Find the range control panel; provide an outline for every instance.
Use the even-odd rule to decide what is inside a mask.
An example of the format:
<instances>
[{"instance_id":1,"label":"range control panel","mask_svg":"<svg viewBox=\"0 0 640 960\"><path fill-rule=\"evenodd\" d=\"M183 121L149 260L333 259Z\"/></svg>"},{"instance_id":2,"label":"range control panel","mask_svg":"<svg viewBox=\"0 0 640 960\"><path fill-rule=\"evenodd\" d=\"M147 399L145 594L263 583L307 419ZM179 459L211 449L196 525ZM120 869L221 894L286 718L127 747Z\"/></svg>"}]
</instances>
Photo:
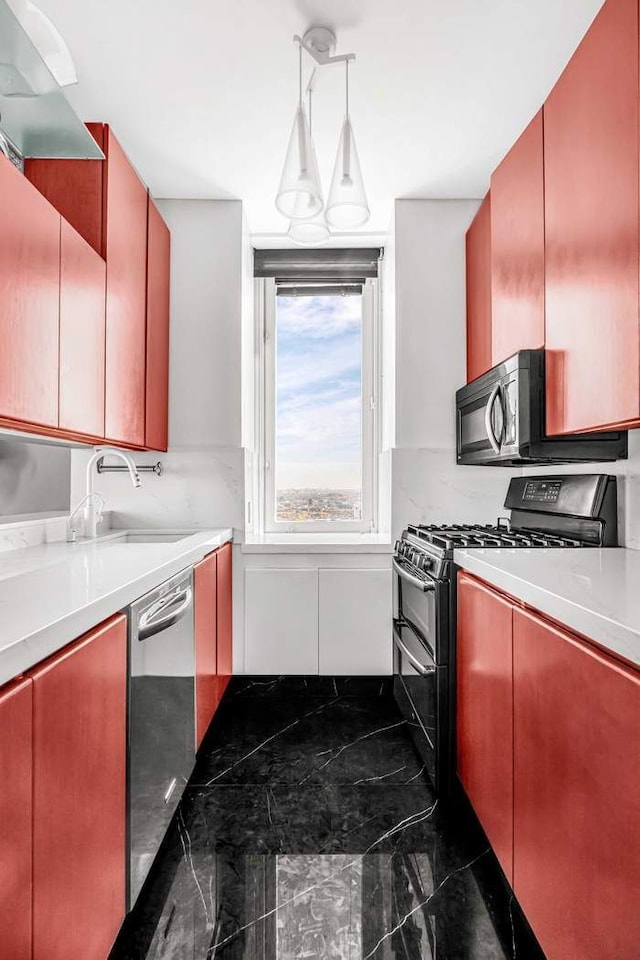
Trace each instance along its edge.
<instances>
[{"instance_id":1,"label":"range control panel","mask_svg":"<svg viewBox=\"0 0 640 960\"><path fill-rule=\"evenodd\" d=\"M526 482L522 498L525 502L546 503L556 503L559 497L563 481L559 480L554 481L548 480L531 480Z\"/></svg>"}]
</instances>

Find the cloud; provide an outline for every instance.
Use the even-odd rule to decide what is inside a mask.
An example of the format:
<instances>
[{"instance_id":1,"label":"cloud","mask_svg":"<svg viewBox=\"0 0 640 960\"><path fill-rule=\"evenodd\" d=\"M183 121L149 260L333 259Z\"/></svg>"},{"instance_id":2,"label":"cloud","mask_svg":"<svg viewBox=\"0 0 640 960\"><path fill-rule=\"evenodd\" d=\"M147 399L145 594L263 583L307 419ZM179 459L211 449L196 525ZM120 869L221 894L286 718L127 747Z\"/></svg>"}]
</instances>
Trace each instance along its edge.
<instances>
[{"instance_id":1,"label":"cloud","mask_svg":"<svg viewBox=\"0 0 640 960\"><path fill-rule=\"evenodd\" d=\"M276 455L278 486L293 486L292 476L304 477L315 486L334 486L337 475L341 477L341 486L356 488L360 485L361 459L361 298L313 297L309 298L278 298Z\"/></svg>"},{"instance_id":2,"label":"cloud","mask_svg":"<svg viewBox=\"0 0 640 960\"><path fill-rule=\"evenodd\" d=\"M347 333L359 333L362 321L362 296L321 296L317 297L277 297L277 328L278 340L283 342L301 337L316 340L329 339Z\"/></svg>"}]
</instances>

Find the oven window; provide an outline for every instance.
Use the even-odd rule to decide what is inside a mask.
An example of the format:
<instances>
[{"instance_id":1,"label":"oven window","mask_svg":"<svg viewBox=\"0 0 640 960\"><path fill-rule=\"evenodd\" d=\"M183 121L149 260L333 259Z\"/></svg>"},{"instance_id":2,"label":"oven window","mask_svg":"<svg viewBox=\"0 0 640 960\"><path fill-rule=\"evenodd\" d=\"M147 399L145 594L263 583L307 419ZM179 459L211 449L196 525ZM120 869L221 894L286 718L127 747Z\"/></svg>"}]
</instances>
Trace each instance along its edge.
<instances>
[{"instance_id":1,"label":"oven window","mask_svg":"<svg viewBox=\"0 0 640 960\"><path fill-rule=\"evenodd\" d=\"M435 656L436 646L436 610L435 591L424 592L403 579L399 579L397 584L398 596L398 614L400 618L406 620L414 626L430 649L431 653Z\"/></svg>"}]
</instances>

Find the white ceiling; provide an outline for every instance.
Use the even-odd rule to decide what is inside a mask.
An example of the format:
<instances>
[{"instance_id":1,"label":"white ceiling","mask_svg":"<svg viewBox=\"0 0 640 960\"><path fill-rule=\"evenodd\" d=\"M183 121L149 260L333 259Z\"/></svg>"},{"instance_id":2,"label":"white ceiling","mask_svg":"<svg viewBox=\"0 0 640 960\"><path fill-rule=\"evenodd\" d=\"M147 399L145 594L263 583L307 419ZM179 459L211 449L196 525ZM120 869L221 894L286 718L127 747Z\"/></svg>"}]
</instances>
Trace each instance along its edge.
<instances>
[{"instance_id":1,"label":"white ceiling","mask_svg":"<svg viewBox=\"0 0 640 960\"><path fill-rule=\"evenodd\" d=\"M295 105L296 65L292 36L313 24L332 25L338 36L338 53L355 51L358 58L351 72L352 118L372 212L367 231L385 232L395 197L462 198L483 196L491 171L542 102L601 5L599 0L336 0L38 0L67 41L76 63L80 83L66 92L82 118L109 122L155 196L187 198L242 198L253 234L282 233L288 225L273 206ZM335 66L321 70L314 99L314 134L323 183L328 187L343 111L343 68Z\"/></svg>"}]
</instances>

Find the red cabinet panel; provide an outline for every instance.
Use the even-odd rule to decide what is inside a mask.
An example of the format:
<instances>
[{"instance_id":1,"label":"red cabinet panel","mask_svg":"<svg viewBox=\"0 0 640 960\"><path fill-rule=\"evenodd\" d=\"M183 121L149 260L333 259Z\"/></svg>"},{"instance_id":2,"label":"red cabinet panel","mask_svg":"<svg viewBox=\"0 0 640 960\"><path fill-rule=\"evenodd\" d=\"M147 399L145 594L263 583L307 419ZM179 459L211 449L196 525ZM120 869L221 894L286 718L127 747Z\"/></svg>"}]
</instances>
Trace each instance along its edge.
<instances>
[{"instance_id":1,"label":"red cabinet panel","mask_svg":"<svg viewBox=\"0 0 640 960\"><path fill-rule=\"evenodd\" d=\"M491 182L491 311L492 365L496 365L520 350L542 348L545 342L544 265L544 191L542 110L529 125L493 174Z\"/></svg>"},{"instance_id":2,"label":"red cabinet panel","mask_svg":"<svg viewBox=\"0 0 640 960\"><path fill-rule=\"evenodd\" d=\"M32 893L31 861L32 855L32 686L30 680L21 680L0 688L0 824L0 924L2 944L1 955L14 960L31 960L31 927Z\"/></svg>"},{"instance_id":3,"label":"red cabinet panel","mask_svg":"<svg viewBox=\"0 0 640 960\"><path fill-rule=\"evenodd\" d=\"M640 415L640 337L638 317L639 280L638 27L638 0L607 0L544 106L546 268L547 432L554 435L636 420Z\"/></svg>"},{"instance_id":4,"label":"red cabinet panel","mask_svg":"<svg viewBox=\"0 0 640 960\"><path fill-rule=\"evenodd\" d=\"M218 599L217 618L218 643L217 650L218 667L217 668L221 687L220 696L224 691L232 674L233 665L232 626L232 543L227 543L217 551L217 595Z\"/></svg>"},{"instance_id":5,"label":"red cabinet panel","mask_svg":"<svg viewBox=\"0 0 640 960\"><path fill-rule=\"evenodd\" d=\"M61 234L60 289L60 351L59 426L64 429L90 435L99 438L104 437L105 407L105 301L106 267L104 260L63 219Z\"/></svg>"},{"instance_id":6,"label":"red cabinet panel","mask_svg":"<svg viewBox=\"0 0 640 960\"><path fill-rule=\"evenodd\" d=\"M513 874L513 772L512 603L461 572L458 577L457 693L457 763L458 775L507 877L511 883Z\"/></svg>"},{"instance_id":7,"label":"red cabinet panel","mask_svg":"<svg viewBox=\"0 0 640 960\"><path fill-rule=\"evenodd\" d=\"M153 201L149 197L148 208L148 246L146 328L146 414L145 447L156 450L166 450L168 443L168 404L170 293L170 232Z\"/></svg>"},{"instance_id":8,"label":"red cabinet panel","mask_svg":"<svg viewBox=\"0 0 640 960\"><path fill-rule=\"evenodd\" d=\"M105 257L104 240L103 173L104 162L97 160L73 160L57 159L25 159L24 176L45 196L61 215L87 242L100 256ZM106 126L100 123L88 123L87 127L101 149L104 149Z\"/></svg>"},{"instance_id":9,"label":"red cabinet panel","mask_svg":"<svg viewBox=\"0 0 640 960\"><path fill-rule=\"evenodd\" d=\"M214 552L194 566L195 618L196 704L196 749L200 744L216 710L220 697L217 669L217 557Z\"/></svg>"},{"instance_id":10,"label":"red cabinet panel","mask_svg":"<svg viewBox=\"0 0 640 960\"><path fill-rule=\"evenodd\" d=\"M105 135L105 151L107 155L106 228L107 290L106 299L106 370L105 431L107 439L117 443L143 447L145 440L146 268L147 252L147 191L109 128Z\"/></svg>"},{"instance_id":11,"label":"red cabinet panel","mask_svg":"<svg viewBox=\"0 0 640 960\"><path fill-rule=\"evenodd\" d=\"M491 312L491 195L487 194L476 215L466 235L466 285L467 307L466 331L467 351L467 383L490 369L492 351Z\"/></svg>"},{"instance_id":12,"label":"red cabinet panel","mask_svg":"<svg viewBox=\"0 0 640 960\"><path fill-rule=\"evenodd\" d=\"M0 154L0 322L0 418L58 426L58 366L60 243L60 216L8 160L4 155Z\"/></svg>"},{"instance_id":13,"label":"red cabinet panel","mask_svg":"<svg viewBox=\"0 0 640 960\"><path fill-rule=\"evenodd\" d=\"M120 615L103 624L32 672L34 704L34 775L33 940L34 960L106 959L125 914L125 893L126 657L126 618Z\"/></svg>"},{"instance_id":14,"label":"red cabinet panel","mask_svg":"<svg viewBox=\"0 0 640 960\"><path fill-rule=\"evenodd\" d=\"M553 627L536 615L516 610L514 614L514 707L515 731L514 844L514 891L549 960L602 960L603 956L631 960L637 956L640 939L640 914L636 906L640 883L640 725L640 674L603 656L568 632Z\"/></svg>"}]
</instances>

